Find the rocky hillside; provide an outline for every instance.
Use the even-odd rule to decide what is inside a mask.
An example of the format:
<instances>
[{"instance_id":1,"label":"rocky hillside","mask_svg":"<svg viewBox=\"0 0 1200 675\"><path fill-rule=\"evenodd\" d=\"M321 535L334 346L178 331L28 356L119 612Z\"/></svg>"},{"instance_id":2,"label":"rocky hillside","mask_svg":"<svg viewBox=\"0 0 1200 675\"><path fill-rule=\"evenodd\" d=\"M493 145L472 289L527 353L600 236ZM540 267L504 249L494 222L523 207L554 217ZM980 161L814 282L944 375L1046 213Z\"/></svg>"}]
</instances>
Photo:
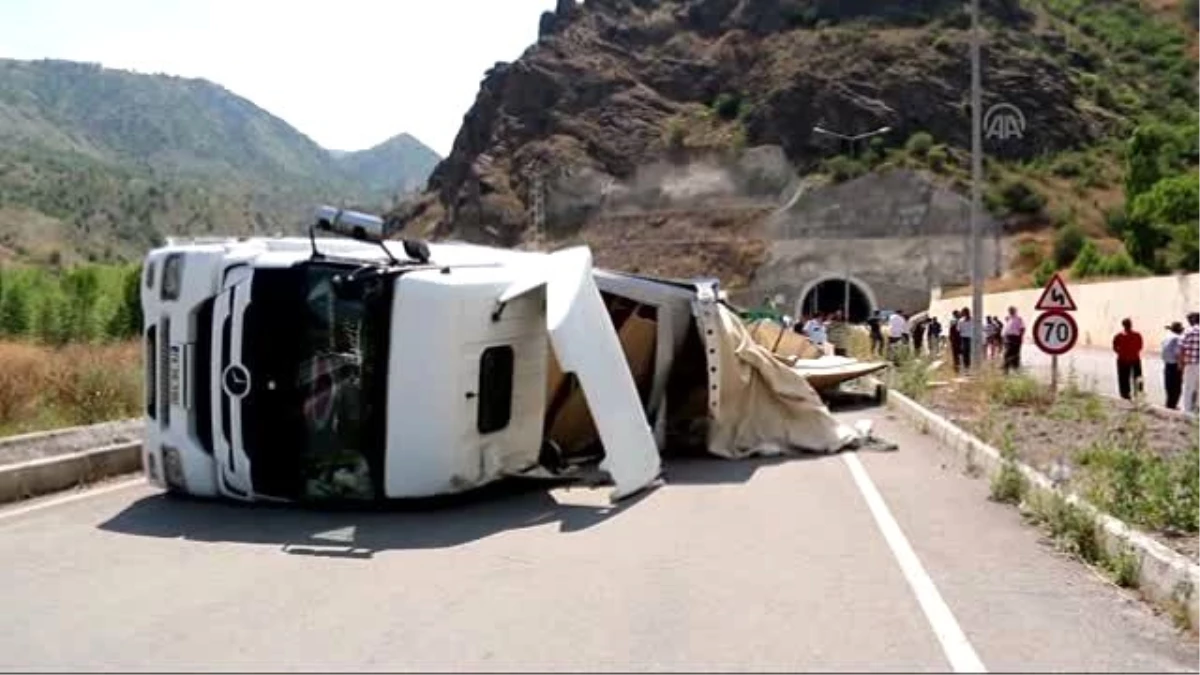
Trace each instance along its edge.
<instances>
[{"instance_id":1,"label":"rocky hillside","mask_svg":"<svg viewBox=\"0 0 1200 675\"><path fill-rule=\"evenodd\" d=\"M963 189L970 139L968 16L962 0L562 0L541 18L539 40L514 63L499 63L487 72L450 155L432 173L425 196L398 211L416 230L514 245L528 240L534 176L544 175L549 190L583 176L601 192L634 179L643 167L665 160L681 163L703 156L737 156L746 146L779 146L799 175L820 174L839 180L888 165L914 165L938 174L948 183ZM1174 2L1139 3L1135 0L982 0L986 32L984 107L1007 102L1024 112L1027 130L1019 143L988 141L989 207L1007 219L1012 232L1041 230L1069 218L1098 239L1120 240L1121 234L1105 230L1105 211L1121 205L1125 141L1147 119L1195 132L1195 62L1186 55L1190 40ZM891 132L853 149L812 133L816 125L851 135L888 126ZM1187 167L1194 158L1174 158L1172 171Z\"/></svg>"},{"instance_id":2,"label":"rocky hillside","mask_svg":"<svg viewBox=\"0 0 1200 675\"><path fill-rule=\"evenodd\" d=\"M414 139L402 135L375 148L336 157L282 120L217 85L204 80L134 73L67 61L0 61L0 259L38 260L84 258L95 260L137 257L165 235L296 231L317 200L334 200L376 209L386 208L398 193L425 179L437 157Z\"/></svg>"}]
</instances>

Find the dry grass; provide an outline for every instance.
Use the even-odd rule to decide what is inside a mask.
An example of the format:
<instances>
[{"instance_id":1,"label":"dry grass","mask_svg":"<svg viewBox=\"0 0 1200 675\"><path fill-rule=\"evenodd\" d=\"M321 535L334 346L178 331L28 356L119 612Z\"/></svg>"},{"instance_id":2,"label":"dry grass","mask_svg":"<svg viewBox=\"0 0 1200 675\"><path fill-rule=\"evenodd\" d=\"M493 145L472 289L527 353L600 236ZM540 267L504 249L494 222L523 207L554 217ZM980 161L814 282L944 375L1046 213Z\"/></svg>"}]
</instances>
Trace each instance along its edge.
<instances>
[{"instance_id":1,"label":"dry grass","mask_svg":"<svg viewBox=\"0 0 1200 675\"><path fill-rule=\"evenodd\" d=\"M135 342L101 345L72 345L58 349L29 344L0 342L0 434L5 435L65 426L86 424L136 416L141 409L143 386L140 344Z\"/></svg>"}]
</instances>

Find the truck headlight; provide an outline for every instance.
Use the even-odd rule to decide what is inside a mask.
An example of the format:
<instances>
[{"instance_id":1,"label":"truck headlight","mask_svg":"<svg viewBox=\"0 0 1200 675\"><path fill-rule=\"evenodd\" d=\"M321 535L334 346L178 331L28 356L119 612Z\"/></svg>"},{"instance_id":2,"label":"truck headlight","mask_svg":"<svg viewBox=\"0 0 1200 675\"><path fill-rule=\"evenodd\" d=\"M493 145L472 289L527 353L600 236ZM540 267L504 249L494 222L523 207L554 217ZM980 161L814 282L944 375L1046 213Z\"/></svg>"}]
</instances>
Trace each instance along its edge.
<instances>
[{"instance_id":1,"label":"truck headlight","mask_svg":"<svg viewBox=\"0 0 1200 675\"><path fill-rule=\"evenodd\" d=\"M184 260L182 254L174 254L167 257L163 265L160 284L160 298L165 301L172 301L177 300L180 294Z\"/></svg>"},{"instance_id":2,"label":"truck headlight","mask_svg":"<svg viewBox=\"0 0 1200 675\"><path fill-rule=\"evenodd\" d=\"M178 450L172 447L164 445L162 446L163 468L164 479L168 486L179 491L186 492L186 481L183 468L182 460Z\"/></svg>"}]
</instances>

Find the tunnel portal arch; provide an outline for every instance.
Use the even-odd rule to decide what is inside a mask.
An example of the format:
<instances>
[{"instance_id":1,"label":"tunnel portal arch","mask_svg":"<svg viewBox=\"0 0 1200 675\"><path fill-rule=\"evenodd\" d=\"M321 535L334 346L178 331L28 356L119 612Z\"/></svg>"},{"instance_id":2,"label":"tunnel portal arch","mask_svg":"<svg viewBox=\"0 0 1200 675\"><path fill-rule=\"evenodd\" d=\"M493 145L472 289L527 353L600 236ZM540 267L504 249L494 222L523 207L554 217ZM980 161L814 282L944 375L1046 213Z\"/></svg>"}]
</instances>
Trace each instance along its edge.
<instances>
[{"instance_id":1,"label":"tunnel portal arch","mask_svg":"<svg viewBox=\"0 0 1200 675\"><path fill-rule=\"evenodd\" d=\"M857 323L865 322L879 307L877 299L869 284L853 276L830 274L818 278L806 284L796 302L796 317L809 316L816 313L832 313L849 307L849 321Z\"/></svg>"}]
</instances>

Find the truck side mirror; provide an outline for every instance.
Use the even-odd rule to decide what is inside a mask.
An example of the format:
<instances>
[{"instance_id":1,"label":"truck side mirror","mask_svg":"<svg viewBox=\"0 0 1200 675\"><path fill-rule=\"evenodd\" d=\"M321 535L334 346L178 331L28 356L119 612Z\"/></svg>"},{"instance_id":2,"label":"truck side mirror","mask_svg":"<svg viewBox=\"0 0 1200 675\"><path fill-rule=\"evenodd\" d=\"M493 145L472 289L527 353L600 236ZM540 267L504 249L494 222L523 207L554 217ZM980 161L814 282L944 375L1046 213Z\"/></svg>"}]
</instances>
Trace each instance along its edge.
<instances>
[{"instance_id":1,"label":"truck side mirror","mask_svg":"<svg viewBox=\"0 0 1200 675\"><path fill-rule=\"evenodd\" d=\"M425 264L429 262L431 254L430 250L426 242L419 240L403 240L403 247L406 255L410 258L417 261L418 263Z\"/></svg>"}]
</instances>

